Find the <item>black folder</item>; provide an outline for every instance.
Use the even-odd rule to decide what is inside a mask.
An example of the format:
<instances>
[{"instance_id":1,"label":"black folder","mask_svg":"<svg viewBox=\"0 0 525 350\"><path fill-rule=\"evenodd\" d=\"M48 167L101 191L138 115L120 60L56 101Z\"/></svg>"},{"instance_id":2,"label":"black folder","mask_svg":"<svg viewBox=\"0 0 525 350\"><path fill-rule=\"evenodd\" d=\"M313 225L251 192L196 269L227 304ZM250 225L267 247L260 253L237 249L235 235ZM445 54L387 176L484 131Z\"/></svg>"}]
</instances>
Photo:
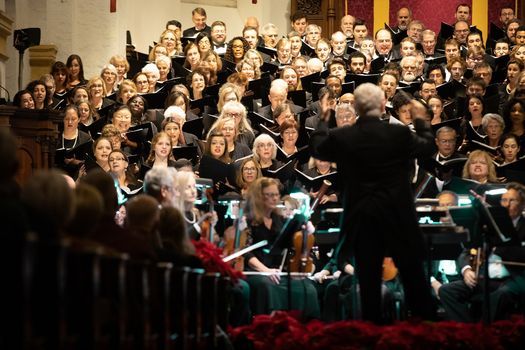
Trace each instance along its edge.
<instances>
[{"instance_id":1,"label":"black folder","mask_svg":"<svg viewBox=\"0 0 525 350\"><path fill-rule=\"evenodd\" d=\"M55 154L55 164L60 165L65 164L65 159L75 159L84 161L86 159L86 155L92 155L93 153L92 149L93 145L93 139L83 143L73 148L69 149L62 148L56 149Z\"/></svg>"},{"instance_id":2,"label":"black folder","mask_svg":"<svg viewBox=\"0 0 525 350\"><path fill-rule=\"evenodd\" d=\"M200 162L199 171L199 176L203 178L208 178L213 180L214 184L220 182L224 182L235 183L235 172L233 164L227 164L219 160L207 155L203 155Z\"/></svg>"},{"instance_id":3,"label":"black folder","mask_svg":"<svg viewBox=\"0 0 525 350\"><path fill-rule=\"evenodd\" d=\"M337 188L337 182L338 174L336 171L328 174L316 176L316 177L309 176L297 169L295 169L298 181L302 183L306 190L315 192L319 190L324 180L329 180L332 184L331 188L333 189Z\"/></svg>"}]
</instances>

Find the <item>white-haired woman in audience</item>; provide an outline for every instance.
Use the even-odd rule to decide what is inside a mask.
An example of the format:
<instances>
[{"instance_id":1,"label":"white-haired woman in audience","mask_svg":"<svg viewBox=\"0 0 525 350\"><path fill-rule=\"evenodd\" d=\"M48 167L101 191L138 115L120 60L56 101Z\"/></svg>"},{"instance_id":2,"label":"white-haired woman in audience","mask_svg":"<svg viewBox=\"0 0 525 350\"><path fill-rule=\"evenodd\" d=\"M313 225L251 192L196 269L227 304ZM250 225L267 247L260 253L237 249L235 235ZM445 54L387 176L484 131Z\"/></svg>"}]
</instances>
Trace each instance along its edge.
<instances>
[{"instance_id":1,"label":"white-haired woman in audience","mask_svg":"<svg viewBox=\"0 0 525 350\"><path fill-rule=\"evenodd\" d=\"M255 138L252 149L253 153L253 157L258 163L261 169L277 170L282 164L276 160L277 149L277 145L274 139L270 135L266 134L261 134Z\"/></svg>"},{"instance_id":2,"label":"white-haired woman in audience","mask_svg":"<svg viewBox=\"0 0 525 350\"><path fill-rule=\"evenodd\" d=\"M505 129L505 123L503 119L499 114L492 113L488 113L483 116L481 124L482 124L482 128L487 137L485 141L488 145L495 148L499 146L501 138Z\"/></svg>"},{"instance_id":3,"label":"white-haired woman in audience","mask_svg":"<svg viewBox=\"0 0 525 350\"><path fill-rule=\"evenodd\" d=\"M159 71L159 77L158 82L161 83L166 81L171 77L169 77L171 69L171 60L168 56L161 56L156 59L155 63Z\"/></svg>"},{"instance_id":4,"label":"white-haired woman in audience","mask_svg":"<svg viewBox=\"0 0 525 350\"><path fill-rule=\"evenodd\" d=\"M109 95L118 90L118 86L116 82L117 82L117 78L118 76L116 68L111 64L106 64L102 69L100 75L100 77L104 80L106 93Z\"/></svg>"},{"instance_id":5,"label":"white-haired woman in audience","mask_svg":"<svg viewBox=\"0 0 525 350\"><path fill-rule=\"evenodd\" d=\"M142 69L142 73L146 74L149 87L148 88L148 92L151 93L155 92L156 88L156 84L160 77L160 73L158 68L157 67L154 63L150 63L145 65Z\"/></svg>"}]
</instances>

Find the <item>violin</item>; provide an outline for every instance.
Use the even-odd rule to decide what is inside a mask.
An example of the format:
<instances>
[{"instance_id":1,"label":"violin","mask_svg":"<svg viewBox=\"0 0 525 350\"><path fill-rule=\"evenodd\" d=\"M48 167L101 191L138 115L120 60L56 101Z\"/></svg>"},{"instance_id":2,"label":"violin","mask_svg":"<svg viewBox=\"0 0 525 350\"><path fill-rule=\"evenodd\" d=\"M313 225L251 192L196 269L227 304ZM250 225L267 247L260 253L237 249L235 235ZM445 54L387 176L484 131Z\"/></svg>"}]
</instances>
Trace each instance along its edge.
<instances>
[{"instance_id":1,"label":"violin","mask_svg":"<svg viewBox=\"0 0 525 350\"><path fill-rule=\"evenodd\" d=\"M291 272L313 272L313 260L310 254L312 248L315 240L313 233L308 233L304 227L301 231L297 231L294 235L293 240L295 255L290 259L289 263L289 267Z\"/></svg>"},{"instance_id":2,"label":"violin","mask_svg":"<svg viewBox=\"0 0 525 350\"><path fill-rule=\"evenodd\" d=\"M306 219L302 229L302 230L296 232L293 237L293 242L295 254L289 261L289 267L291 272L313 272L313 259L310 253L313 247L315 240L313 233L308 233L305 227L306 225ZM318 205L320 200L331 185L330 181L324 180L310 209L310 214Z\"/></svg>"},{"instance_id":3,"label":"violin","mask_svg":"<svg viewBox=\"0 0 525 350\"><path fill-rule=\"evenodd\" d=\"M247 230L240 230L240 224L243 214L243 210L241 205L239 205L239 211L238 216L235 220L235 232L233 237L226 237L226 243L224 248L223 253L226 256L230 255L242 249L246 246L247 238ZM233 260L231 264L234 269L238 271L244 271L244 256L239 256Z\"/></svg>"},{"instance_id":4,"label":"violin","mask_svg":"<svg viewBox=\"0 0 525 350\"><path fill-rule=\"evenodd\" d=\"M212 223L211 216L210 217L204 220L201 224L201 237L206 240L213 244L214 244L214 228ZM213 190L214 189L210 188L205 190L205 195L208 201L209 205L208 214L209 212L212 216L214 212L214 203L212 195L213 194Z\"/></svg>"}]
</instances>

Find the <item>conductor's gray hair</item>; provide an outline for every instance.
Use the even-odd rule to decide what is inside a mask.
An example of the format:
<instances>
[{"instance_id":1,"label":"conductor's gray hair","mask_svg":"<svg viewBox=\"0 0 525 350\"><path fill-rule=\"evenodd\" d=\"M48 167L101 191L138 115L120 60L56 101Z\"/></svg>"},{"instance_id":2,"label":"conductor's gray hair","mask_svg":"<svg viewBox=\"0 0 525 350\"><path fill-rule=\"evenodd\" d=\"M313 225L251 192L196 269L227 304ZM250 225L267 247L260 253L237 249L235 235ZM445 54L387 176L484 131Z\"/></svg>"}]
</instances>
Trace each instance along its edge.
<instances>
[{"instance_id":1,"label":"conductor's gray hair","mask_svg":"<svg viewBox=\"0 0 525 350\"><path fill-rule=\"evenodd\" d=\"M161 188L164 187L172 188L174 184L174 176L176 178L177 172L174 168L170 167L154 167L146 173L144 180L144 189L146 193L151 194L154 192L160 191Z\"/></svg>"},{"instance_id":2,"label":"conductor's gray hair","mask_svg":"<svg viewBox=\"0 0 525 350\"><path fill-rule=\"evenodd\" d=\"M376 85L369 83L365 83L360 85L356 88L354 93L355 99L355 110L359 116L371 116L380 117L382 113L382 105L385 98L384 93L382 89Z\"/></svg>"}]
</instances>

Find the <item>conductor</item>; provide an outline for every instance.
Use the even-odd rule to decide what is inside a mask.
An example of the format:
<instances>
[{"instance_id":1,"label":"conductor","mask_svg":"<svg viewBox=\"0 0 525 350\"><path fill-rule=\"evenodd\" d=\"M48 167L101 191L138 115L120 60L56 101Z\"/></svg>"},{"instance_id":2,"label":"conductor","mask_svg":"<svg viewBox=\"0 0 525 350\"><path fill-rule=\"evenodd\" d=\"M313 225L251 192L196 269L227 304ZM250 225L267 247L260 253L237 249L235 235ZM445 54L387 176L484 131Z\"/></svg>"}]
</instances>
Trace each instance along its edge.
<instances>
[{"instance_id":1,"label":"conductor","mask_svg":"<svg viewBox=\"0 0 525 350\"><path fill-rule=\"evenodd\" d=\"M360 286L362 314L363 319L382 324L381 311L381 281L383 256L392 256L402 278L407 304L412 316L430 319L435 315L429 287L424 271L424 247L416 216L410 181L414 157L429 156L434 152L434 140L428 123L418 116L421 105L413 100L412 111L415 129L415 133L405 126L389 124L380 120L386 101L384 93L379 87L366 82L355 89L355 109L359 117L355 125L328 130L329 109L325 108L326 101L320 100L323 113L321 123L310 139L313 156L325 160L335 162L341 179L345 179L341 194L344 208L344 213L337 251L338 263L355 256L356 272Z\"/></svg>"}]
</instances>

